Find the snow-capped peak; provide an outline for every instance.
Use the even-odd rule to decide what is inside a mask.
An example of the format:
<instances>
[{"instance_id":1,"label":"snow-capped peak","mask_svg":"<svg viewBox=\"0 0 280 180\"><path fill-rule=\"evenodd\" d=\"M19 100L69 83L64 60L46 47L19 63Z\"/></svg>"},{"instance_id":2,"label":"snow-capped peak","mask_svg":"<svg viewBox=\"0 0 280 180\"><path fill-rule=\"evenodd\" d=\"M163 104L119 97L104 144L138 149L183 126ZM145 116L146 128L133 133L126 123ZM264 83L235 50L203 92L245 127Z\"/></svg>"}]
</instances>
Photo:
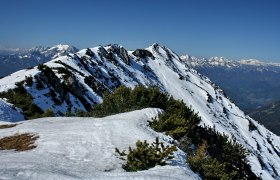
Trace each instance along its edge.
<instances>
[{"instance_id":1,"label":"snow-capped peak","mask_svg":"<svg viewBox=\"0 0 280 180\"><path fill-rule=\"evenodd\" d=\"M260 61L260 60L253 59L250 59L246 60L242 60L238 61L242 64L249 65L257 66L261 66L265 65L265 63Z\"/></svg>"},{"instance_id":2,"label":"snow-capped peak","mask_svg":"<svg viewBox=\"0 0 280 180\"><path fill-rule=\"evenodd\" d=\"M61 52L65 51L72 52L73 53L77 51L77 50L78 49L73 46L67 45L60 44L56 45L48 49L50 50L63 51Z\"/></svg>"},{"instance_id":3,"label":"snow-capped peak","mask_svg":"<svg viewBox=\"0 0 280 180\"><path fill-rule=\"evenodd\" d=\"M65 50L71 47L68 45L59 44L54 46L54 47L58 48L60 50Z\"/></svg>"},{"instance_id":4,"label":"snow-capped peak","mask_svg":"<svg viewBox=\"0 0 280 180\"><path fill-rule=\"evenodd\" d=\"M28 48L28 52L40 51L44 51L45 49L49 49L48 48L41 46L36 46L34 47L33 47L29 49Z\"/></svg>"}]
</instances>

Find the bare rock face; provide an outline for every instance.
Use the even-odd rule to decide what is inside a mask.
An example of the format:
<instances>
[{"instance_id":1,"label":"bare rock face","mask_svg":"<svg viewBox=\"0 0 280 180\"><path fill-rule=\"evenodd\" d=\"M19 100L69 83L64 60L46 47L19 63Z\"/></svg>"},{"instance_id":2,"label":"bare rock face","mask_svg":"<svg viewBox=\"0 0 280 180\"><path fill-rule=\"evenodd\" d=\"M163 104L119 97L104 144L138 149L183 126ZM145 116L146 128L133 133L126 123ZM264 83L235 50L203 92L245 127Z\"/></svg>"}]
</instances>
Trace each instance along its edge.
<instances>
[{"instance_id":1,"label":"bare rock face","mask_svg":"<svg viewBox=\"0 0 280 180\"><path fill-rule=\"evenodd\" d=\"M126 48L125 50L122 46L120 49L120 53L125 61L126 64L129 65L130 65L131 61L130 63L130 59L127 50L126 52Z\"/></svg>"},{"instance_id":2,"label":"bare rock face","mask_svg":"<svg viewBox=\"0 0 280 180\"><path fill-rule=\"evenodd\" d=\"M137 57L140 58L144 58L149 57L153 59L154 59L154 57L152 53L144 49L139 49L135 50L132 54Z\"/></svg>"},{"instance_id":3,"label":"bare rock face","mask_svg":"<svg viewBox=\"0 0 280 180\"><path fill-rule=\"evenodd\" d=\"M98 48L98 54L99 56L103 61L104 57L107 58L109 57L109 54L104 47L100 46Z\"/></svg>"},{"instance_id":4,"label":"bare rock face","mask_svg":"<svg viewBox=\"0 0 280 180\"><path fill-rule=\"evenodd\" d=\"M122 60L128 65L130 65L130 58L126 49L121 46L115 44L113 45L109 45L108 51L111 52L117 56Z\"/></svg>"}]
</instances>

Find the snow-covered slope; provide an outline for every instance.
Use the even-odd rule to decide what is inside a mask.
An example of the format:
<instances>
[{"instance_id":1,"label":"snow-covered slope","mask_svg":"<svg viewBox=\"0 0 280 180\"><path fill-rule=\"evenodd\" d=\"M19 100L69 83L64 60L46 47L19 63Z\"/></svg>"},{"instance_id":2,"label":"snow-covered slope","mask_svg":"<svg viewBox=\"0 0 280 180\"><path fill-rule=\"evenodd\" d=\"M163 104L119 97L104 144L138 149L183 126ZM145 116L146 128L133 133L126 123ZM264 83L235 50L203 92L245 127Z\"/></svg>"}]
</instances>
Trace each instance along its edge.
<instances>
[{"instance_id":1,"label":"snow-covered slope","mask_svg":"<svg viewBox=\"0 0 280 180\"><path fill-rule=\"evenodd\" d=\"M55 46L51 47L45 47L39 46L26 50L21 50L19 49L13 50L0 51L0 77L5 76L16 71L21 69L28 68L38 65L38 64L46 62L50 60L70 53L74 53L78 51L78 49L73 46L59 44Z\"/></svg>"},{"instance_id":2,"label":"snow-covered slope","mask_svg":"<svg viewBox=\"0 0 280 180\"><path fill-rule=\"evenodd\" d=\"M145 86L156 86L172 95L177 99L182 99L186 104L191 105L194 110L199 113L202 119L201 125L212 126L220 132L236 138L238 142L244 145L251 153L249 160L252 165L252 170L256 175L266 179L279 177L280 173L280 138L269 131L246 115L225 95L221 89L214 84L206 77L201 75L191 68L172 51L157 44L155 44L145 49L138 49L134 51L126 51L123 47L116 45L101 46L89 49L82 50L74 54L57 58L44 64L52 69L40 70L36 67L32 69L17 72L0 80L0 92L16 86L15 83L24 80L26 76L33 76L33 84L30 86L24 84L27 90L34 98L34 102L43 110L50 109L59 114L69 111L73 112L77 109L85 110L89 110L94 107L94 104L102 102L102 93L107 89L110 93L117 87L121 85L132 87L141 84Z\"/></svg>"},{"instance_id":3,"label":"snow-covered slope","mask_svg":"<svg viewBox=\"0 0 280 180\"><path fill-rule=\"evenodd\" d=\"M30 151L20 152L8 151L0 152L0 175L1 179L94 179L156 179L160 180L164 179L168 180L173 179L200 179L197 175L193 173L185 163L185 154L178 149L175 153L175 158L166 166L159 166L145 171L133 172L125 172L122 168L123 161L119 158L115 152L115 148L127 151L129 146L134 147L137 140L146 140L153 143L156 137L166 144L172 139L154 131L147 127L147 121L156 116L161 111L157 109L144 109L142 110L116 115L98 119L92 118L46 118L29 121L19 124L15 127L1 130L0 137L12 135L16 133L33 133L40 136L36 143L38 147Z\"/></svg>"},{"instance_id":4,"label":"snow-covered slope","mask_svg":"<svg viewBox=\"0 0 280 180\"><path fill-rule=\"evenodd\" d=\"M2 121L15 122L24 120L24 116L20 113L18 109L14 108L13 106L2 99L0 97L0 121Z\"/></svg>"}]
</instances>

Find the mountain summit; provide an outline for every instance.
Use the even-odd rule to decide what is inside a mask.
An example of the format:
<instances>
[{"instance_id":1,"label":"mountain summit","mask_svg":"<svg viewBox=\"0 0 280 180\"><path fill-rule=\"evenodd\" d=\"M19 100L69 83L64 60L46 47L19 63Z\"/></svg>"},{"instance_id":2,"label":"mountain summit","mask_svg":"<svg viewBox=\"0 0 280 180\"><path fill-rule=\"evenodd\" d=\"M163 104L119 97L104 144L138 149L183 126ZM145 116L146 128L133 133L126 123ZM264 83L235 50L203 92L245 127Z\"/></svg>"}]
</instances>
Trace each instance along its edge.
<instances>
[{"instance_id":1,"label":"mountain summit","mask_svg":"<svg viewBox=\"0 0 280 180\"><path fill-rule=\"evenodd\" d=\"M251 165L252 171L259 177L266 179L279 177L280 173L280 138L268 130L246 115L224 94L223 90L210 81L207 77L203 76L193 69L175 53L171 50L163 46L156 44L144 49L138 49L134 51L127 51L124 47L114 44L115 45L101 46L81 50L77 53L59 57L31 69L22 70L0 79L0 92L5 92L11 89L21 89L30 95L34 104L43 111L52 110L55 114L59 115L79 110L88 111L95 107L93 106L102 102L104 91L112 92L121 85L133 88L138 85L149 86L157 86L163 91L171 95L176 99L182 99L187 105L191 105L194 110L201 116L202 121L201 126L207 126L215 128L218 132L223 133L232 138L234 138L250 152L248 159ZM23 111L24 116L31 115Z\"/></svg>"}]
</instances>

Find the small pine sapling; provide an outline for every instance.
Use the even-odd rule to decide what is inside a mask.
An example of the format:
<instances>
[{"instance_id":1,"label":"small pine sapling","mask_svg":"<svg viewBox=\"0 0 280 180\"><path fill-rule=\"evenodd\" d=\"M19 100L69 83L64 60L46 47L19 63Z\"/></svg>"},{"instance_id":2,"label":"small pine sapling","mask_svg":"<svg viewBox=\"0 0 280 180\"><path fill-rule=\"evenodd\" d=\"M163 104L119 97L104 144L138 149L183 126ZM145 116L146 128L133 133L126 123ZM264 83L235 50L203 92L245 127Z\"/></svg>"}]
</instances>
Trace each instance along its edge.
<instances>
[{"instance_id":1,"label":"small pine sapling","mask_svg":"<svg viewBox=\"0 0 280 180\"><path fill-rule=\"evenodd\" d=\"M142 142L138 140L136 143L136 147L137 148L133 149L129 146L129 151L127 155L124 150L121 152L117 147L115 151L120 157L121 155L121 159L126 156L127 161L125 165L123 165L123 168L127 171L135 171L146 170L155 166L159 165L161 166L166 165L167 161L172 159L174 157L172 152L176 151L176 146L170 146L168 145L166 146L156 138L155 142L151 144L147 143L147 141Z\"/></svg>"}]
</instances>

